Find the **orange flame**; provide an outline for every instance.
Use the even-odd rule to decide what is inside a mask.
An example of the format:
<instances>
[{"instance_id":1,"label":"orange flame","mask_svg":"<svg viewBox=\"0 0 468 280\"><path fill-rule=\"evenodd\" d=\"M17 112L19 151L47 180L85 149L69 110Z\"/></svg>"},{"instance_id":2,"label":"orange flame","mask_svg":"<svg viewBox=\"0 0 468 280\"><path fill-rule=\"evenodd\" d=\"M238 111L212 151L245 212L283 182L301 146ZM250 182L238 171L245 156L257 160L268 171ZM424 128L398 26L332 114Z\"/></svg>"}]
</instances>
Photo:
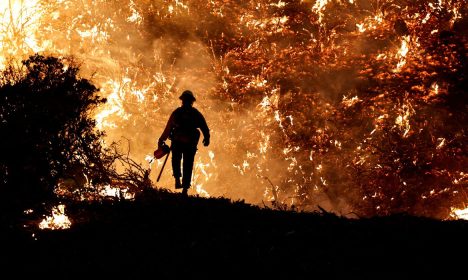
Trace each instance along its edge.
<instances>
[{"instance_id":1,"label":"orange flame","mask_svg":"<svg viewBox=\"0 0 468 280\"><path fill-rule=\"evenodd\" d=\"M222 194L258 202L265 198L283 199L289 203L298 203L300 195L312 205L316 196L330 196L329 190L342 188L351 180L347 170L333 171L339 162L348 160L346 167L362 168L361 172L389 173L366 143L384 135L387 129L396 130L402 141L418 133L417 103L408 98L386 107L389 95L411 95L414 91L424 95L423 100L429 102L448 94L449 84L432 78L437 71L421 72L417 85L394 92L363 92L352 86L370 80L379 84L397 77L416 76L413 70L439 63L436 58L425 55L424 39L429 36L436 38L445 30L450 30L463 16L462 1L432 1L417 13L407 13L406 7L393 5L391 1L370 1L374 10L370 11L358 1L303 0L297 8L304 8L306 22L299 22L287 1L247 3L238 7L235 1L207 0L204 17L218 23L231 22L229 33L219 26L208 26L198 20L195 1L170 0L157 7L147 1L128 0L118 7L112 1L102 0L71 1L8 0L0 2L0 68L12 58L18 61L35 52L44 51L58 56L73 55L83 62L82 75L91 77L109 102L95 112L97 128L107 131L106 142L117 141L124 137L130 140L132 157L158 170L163 162L152 159L151 153L170 113L178 104L178 93L185 88L195 88L201 112L208 112L208 122L214 131L211 149L199 149L192 180L198 194L205 196ZM334 116L359 110L359 106L366 106L369 110L361 112L362 134L349 130L339 138ZM435 152L445 152L453 141L447 135L434 135L431 144ZM402 18L408 26L407 34L395 36L393 25L396 18ZM227 177L232 179L231 185L238 186L241 179L250 188L221 188ZM166 172L160 185L173 186L170 172ZM379 189L363 196L377 200L384 195ZM342 158L334 162L329 161L329 152L337 152ZM385 45L375 49L367 48L369 42ZM447 66L457 59L447 52ZM103 193L117 195L112 185ZM370 106L366 94L376 95ZM440 24L436 22L441 13L447 16ZM355 67L360 80L352 80L353 74ZM232 22L225 19L231 15L239 9ZM293 80L293 86L288 85L288 79Z\"/></svg>"},{"instance_id":2,"label":"orange flame","mask_svg":"<svg viewBox=\"0 0 468 280\"><path fill-rule=\"evenodd\" d=\"M41 229L46 229L57 230L68 229L70 228L72 223L66 215L65 212L65 205L60 204L52 209L52 215L47 217L40 222L39 227Z\"/></svg>"}]
</instances>

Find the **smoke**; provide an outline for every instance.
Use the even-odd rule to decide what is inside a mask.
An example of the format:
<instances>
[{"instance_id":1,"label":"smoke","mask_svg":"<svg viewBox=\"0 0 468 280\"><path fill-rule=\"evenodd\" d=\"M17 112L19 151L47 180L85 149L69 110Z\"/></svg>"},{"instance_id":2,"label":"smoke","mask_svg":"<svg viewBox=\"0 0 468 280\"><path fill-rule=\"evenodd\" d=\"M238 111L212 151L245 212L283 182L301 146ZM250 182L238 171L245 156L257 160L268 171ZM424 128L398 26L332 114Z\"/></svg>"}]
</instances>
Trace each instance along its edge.
<instances>
[{"instance_id":1,"label":"smoke","mask_svg":"<svg viewBox=\"0 0 468 280\"><path fill-rule=\"evenodd\" d=\"M199 145L192 182L194 191L203 196L224 196L262 205L270 204L316 211L317 206L345 215L353 211L369 214L408 210L386 196L384 189L388 173L398 173L401 168L396 166L405 155L399 155L393 145L388 152L397 158L387 159L380 149L396 137L402 147L406 147L405 137L415 134L415 114L403 109L416 102L406 94L422 88L420 95L430 99L435 78L416 78L413 67L425 75L438 61L432 61L421 54L433 52L431 46L439 32L459 29L460 22L466 21L461 1L418 1L411 3L396 1L245 1L229 1L175 0L167 1L130 0L108 1L37 0L28 2L26 9L36 9L42 12L26 21L16 21L15 36L2 36L2 47L5 51L19 41L26 42L21 50L5 52L19 59L37 51L58 55L72 55L82 62L82 75L90 78L109 101L95 113L98 127L107 133L106 142L119 141L123 151L128 151L134 160L151 169L151 179L155 182L162 165L162 159L150 164L149 159L172 111L180 105L179 94L186 89L192 90L198 99L195 105L205 116L213 134L209 148ZM174 184L169 161L157 186L172 189ZM406 186L408 180L399 175L391 188L411 192ZM448 180L459 182L465 173L460 169L448 171ZM3 14L3 34L12 34L7 13ZM446 68L456 64L456 58L449 56ZM438 82L443 93L451 82ZM7 0L15 5L27 5L22 0ZM411 48L399 54L403 44ZM449 137L438 133L433 139ZM427 150L433 144L423 142ZM2 55L0 64L7 60ZM388 202L388 208L380 206ZM417 197L424 192L416 191Z\"/></svg>"}]
</instances>

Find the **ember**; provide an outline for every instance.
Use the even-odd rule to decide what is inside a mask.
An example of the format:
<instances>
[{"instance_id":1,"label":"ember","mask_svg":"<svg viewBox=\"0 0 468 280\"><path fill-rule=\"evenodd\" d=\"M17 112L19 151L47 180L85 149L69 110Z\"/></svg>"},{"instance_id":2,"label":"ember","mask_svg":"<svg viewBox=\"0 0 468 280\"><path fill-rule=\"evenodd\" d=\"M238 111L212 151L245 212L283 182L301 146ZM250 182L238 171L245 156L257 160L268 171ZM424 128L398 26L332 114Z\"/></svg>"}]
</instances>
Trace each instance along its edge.
<instances>
[{"instance_id":1,"label":"ember","mask_svg":"<svg viewBox=\"0 0 468 280\"><path fill-rule=\"evenodd\" d=\"M276 203L292 204L299 209L316 211L318 207L344 215L353 212L363 217L405 212L410 214L446 219L468 202L466 192L468 171L466 81L466 32L467 6L465 0L398 1L304 0L277 1L187 0L153 1L133 0L35 1L7 0L0 3L0 65L21 60L35 52L45 52L59 56L73 55L82 61L84 74L91 77L108 101L95 115L98 127L107 133L106 143L129 138L131 158L155 169L162 163L152 161L151 154L168 115L178 104L177 94L188 88L197 93L198 103L213 130L212 150L198 153L193 180L194 191L203 196L226 196L259 204L266 199ZM161 180L161 186L173 186L169 171Z\"/></svg>"}]
</instances>

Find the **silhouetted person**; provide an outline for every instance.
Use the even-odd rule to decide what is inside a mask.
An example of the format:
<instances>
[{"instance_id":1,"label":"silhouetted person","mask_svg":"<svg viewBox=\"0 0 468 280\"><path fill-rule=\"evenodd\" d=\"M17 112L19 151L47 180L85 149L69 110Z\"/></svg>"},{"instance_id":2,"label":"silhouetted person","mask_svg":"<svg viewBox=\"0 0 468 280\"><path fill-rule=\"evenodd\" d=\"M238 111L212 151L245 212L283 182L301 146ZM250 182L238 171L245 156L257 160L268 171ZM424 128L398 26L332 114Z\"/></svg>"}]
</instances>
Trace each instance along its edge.
<instances>
[{"instance_id":1,"label":"silhouetted person","mask_svg":"<svg viewBox=\"0 0 468 280\"><path fill-rule=\"evenodd\" d=\"M199 128L202 132L204 137L203 142L204 146L208 146L210 142L210 133L204 116L192 105L196 100L192 92L186 89L179 98L182 100L182 106L178 108L172 113L164 130L158 141L158 145L160 148L168 137L171 141L173 175L175 178L175 189L183 188L182 194L186 196L191 184L192 171L198 143L200 136ZM183 175L181 172L181 161L183 157ZM182 176L182 182L179 180Z\"/></svg>"}]
</instances>

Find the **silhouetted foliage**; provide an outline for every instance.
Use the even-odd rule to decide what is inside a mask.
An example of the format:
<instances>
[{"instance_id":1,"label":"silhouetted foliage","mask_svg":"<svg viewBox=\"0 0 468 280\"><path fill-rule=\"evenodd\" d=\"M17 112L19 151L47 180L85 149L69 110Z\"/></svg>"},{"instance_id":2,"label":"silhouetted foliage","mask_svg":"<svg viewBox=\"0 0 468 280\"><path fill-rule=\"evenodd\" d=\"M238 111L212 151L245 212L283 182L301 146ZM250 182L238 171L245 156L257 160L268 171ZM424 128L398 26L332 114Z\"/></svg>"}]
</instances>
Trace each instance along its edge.
<instances>
[{"instance_id":1,"label":"silhouetted foliage","mask_svg":"<svg viewBox=\"0 0 468 280\"><path fill-rule=\"evenodd\" d=\"M85 174L95 182L108 180L105 169L108 164L106 157L102 157L102 150L100 139L103 133L95 130L95 122L88 113L106 100L97 95L98 90L91 82L78 76L79 68L72 58L62 58L48 57L37 54L22 62L22 69L10 67L0 75L0 191L21 199L40 199L52 194L58 179L64 176L80 175Z\"/></svg>"}]
</instances>

